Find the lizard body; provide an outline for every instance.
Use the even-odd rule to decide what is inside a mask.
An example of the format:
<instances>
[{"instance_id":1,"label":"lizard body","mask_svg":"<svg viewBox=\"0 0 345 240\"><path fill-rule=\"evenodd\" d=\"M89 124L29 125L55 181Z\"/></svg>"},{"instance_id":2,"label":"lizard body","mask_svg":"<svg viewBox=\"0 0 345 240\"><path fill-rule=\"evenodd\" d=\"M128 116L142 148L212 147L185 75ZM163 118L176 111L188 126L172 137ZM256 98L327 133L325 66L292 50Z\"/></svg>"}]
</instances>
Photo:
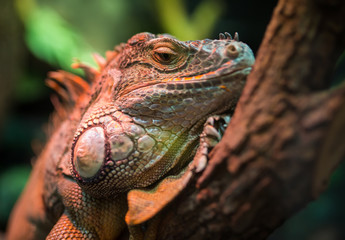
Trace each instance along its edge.
<instances>
[{"instance_id":1,"label":"lizard body","mask_svg":"<svg viewBox=\"0 0 345 240\"><path fill-rule=\"evenodd\" d=\"M180 189L183 173L196 152L205 121L210 116L232 111L239 97L247 76L254 62L253 53L247 45L239 41L237 34L233 40L229 34L220 34L220 40L180 41L168 35L156 35L149 33L139 33L109 53L106 60L96 57L101 69L97 72L80 63L76 66L86 69L86 73L92 80L90 84L78 77L64 72L52 73L50 77L65 85L66 89L50 80L50 86L57 90L67 103L64 107L57 107L57 112L65 117L56 128L45 148L36 162L28 183L12 214L8 230L8 240L19 239L107 239L116 239L127 225L137 225L150 217L139 218L139 211L145 213L152 211L141 208L140 199L150 195L142 195L135 191L128 193L129 209L127 202L127 192L134 189L147 189L160 182L164 184ZM176 191L148 215L154 215L180 191ZM143 238L140 234L130 228L131 239ZM169 195L169 191L160 196ZM171 174L178 177L170 178Z\"/></svg>"}]
</instances>

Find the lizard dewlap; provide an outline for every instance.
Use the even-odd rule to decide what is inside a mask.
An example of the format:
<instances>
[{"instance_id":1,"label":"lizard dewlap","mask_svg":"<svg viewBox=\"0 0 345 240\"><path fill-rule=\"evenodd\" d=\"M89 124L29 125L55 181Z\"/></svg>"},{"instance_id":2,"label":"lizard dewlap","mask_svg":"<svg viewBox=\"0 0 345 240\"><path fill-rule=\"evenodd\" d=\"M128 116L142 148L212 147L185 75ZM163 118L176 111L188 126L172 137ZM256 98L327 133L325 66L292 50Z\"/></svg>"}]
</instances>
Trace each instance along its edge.
<instances>
[{"instance_id":1,"label":"lizard dewlap","mask_svg":"<svg viewBox=\"0 0 345 240\"><path fill-rule=\"evenodd\" d=\"M156 35L149 33L140 33L106 53L106 60L95 54L99 69L93 69L81 63L75 63L73 67L79 67L85 70L87 81L78 76L63 71L51 72L47 83L60 94L60 99L53 102L56 107L56 113L53 117L54 131L36 163L25 191L15 207L10 220L7 240L26 239L118 239L127 226L131 239L153 239L149 233L137 233L150 228L150 220L178 195L188 183L193 173L202 171L207 162L208 150L219 141L243 88L246 79L254 63L254 57L250 48L244 43L239 41L237 33L233 38L227 33L219 35L219 39L214 40L180 41L169 35ZM146 227L136 226L144 222Z\"/></svg>"}]
</instances>

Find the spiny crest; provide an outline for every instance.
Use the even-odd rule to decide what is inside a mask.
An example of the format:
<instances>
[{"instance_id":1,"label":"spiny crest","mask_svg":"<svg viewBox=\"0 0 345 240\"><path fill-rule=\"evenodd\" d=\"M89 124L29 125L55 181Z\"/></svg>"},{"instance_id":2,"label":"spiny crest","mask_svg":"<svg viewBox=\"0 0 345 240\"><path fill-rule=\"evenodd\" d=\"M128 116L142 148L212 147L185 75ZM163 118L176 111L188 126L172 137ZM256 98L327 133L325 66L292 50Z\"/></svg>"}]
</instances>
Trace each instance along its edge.
<instances>
[{"instance_id":1,"label":"spiny crest","mask_svg":"<svg viewBox=\"0 0 345 240\"><path fill-rule=\"evenodd\" d=\"M63 102L69 105L74 105L78 100L81 95L85 93L89 93L91 84L82 78L78 76L68 72L61 70L56 71L48 73L48 79L46 80L46 84L58 93L61 98Z\"/></svg>"},{"instance_id":2,"label":"spiny crest","mask_svg":"<svg viewBox=\"0 0 345 240\"><path fill-rule=\"evenodd\" d=\"M84 63L78 62L73 63L71 67L75 69L79 68L83 70L85 75L85 79L72 73L61 70L49 72L46 81L46 85L54 90L58 95L51 95L51 101L55 109L55 113L51 116L52 127L54 128L48 130L48 134L52 132L59 124L63 120L67 118L71 113L74 107L78 106L79 102L83 101L90 96L92 90L92 86L105 67L121 52L125 44L121 44L116 46L113 51L106 51L106 58L104 58L100 55L96 53L93 54L93 58L98 66L98 69L92 67Z\"/></svg>"},{"instance_id":3,"label":"spiny crest","mask_svg":"<svg viewBox=\"0 0 345 240\"><path fill-rule=\"evenodd\" d=\"M71 73L70 73L61 70L57 71L48 73L48 79L46 79L46 85L53 89L58 95L51 95L51 101L56 111L51 115L51 123L47 129L47 135L49 136L61 122L65 119L69 117L72 112L73 107L81 100L82 96L86 97L89 92L91 87L89 83L80 77Z\"/></svg>"},{"instance_id":4,"label":"spiny crest","mask_svg":"<svg viewBox=\"0 0 345 240\"><path fill-rule=\"evenodd\" d=\"M78 61L72 64L71 68L75 69L79 68L83 70L85 75L86 80L74 74L61 70L56 71L48 73L48 77L46 80L46 84L55 91L59 95L61 100L60 105L65 108L69 108L74 106L82 95L89 94L93 85L97 78L108 64L123 50L125 44L121 43L121 44L115 47L113 51L106 51L106 58L104 58L100 55L96 53L93 54L94 61L97 63L98 67L97 69L90 66L84 63ZM56 107L57 101L53 99L53 103L57 111L61 112L62 107Z\"/></svg>"},{"instance_id":5,"label":"spiny crest","mask_svg":"<svg viewBox=\"0 0 345 240\"><path fill-rule=\"evenodd\" d=\"M219 40L232 40L239 41L239 35L236 31L233 38L230 33L226 32L224 33L219 33Z\"/></svg>"}]
</instances>

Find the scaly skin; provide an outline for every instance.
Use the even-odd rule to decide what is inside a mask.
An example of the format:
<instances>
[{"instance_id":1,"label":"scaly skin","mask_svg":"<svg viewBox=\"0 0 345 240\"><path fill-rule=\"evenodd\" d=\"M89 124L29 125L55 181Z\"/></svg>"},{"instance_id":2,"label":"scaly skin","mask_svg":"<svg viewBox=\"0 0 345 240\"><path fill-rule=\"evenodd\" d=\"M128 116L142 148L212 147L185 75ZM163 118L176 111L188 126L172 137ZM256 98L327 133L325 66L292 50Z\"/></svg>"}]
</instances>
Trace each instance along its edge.
<instances>
[{"instance_id":1,"label":"scaly skin","mask_svg":"<svg viewBox=\"0 0 345 240\"><path fill-rule=\"evenodd\" d=\"M68 117L59 125L36 163L28 184L12 215L8 231L8 239L41 239L48 235L48 239L116 239L126 227L125 216L128 209L126 196L129 190L148 187L164 179L170 179L168 175L177 175L193 158L198 147L199 139L204 123L209 116L232 111L239 97L247 76L254 62L253 53L247 45L238 41L237 34L234 40L228 35L220 34L220 39L182 42L168 35L155 35L148 33L141 33L134 36L125 44L120 45L101 67L101 73L88 72L94 75L91 86L87 86L78 79L62 73L67 88L73 96L73 109L68 111ZM131 238L136 239L145 236L130 228ZM70 86L76 83L79 87L77 92ZM54 85L61 95L65 95L63 91Z\"/></svg>"}]
</instances>

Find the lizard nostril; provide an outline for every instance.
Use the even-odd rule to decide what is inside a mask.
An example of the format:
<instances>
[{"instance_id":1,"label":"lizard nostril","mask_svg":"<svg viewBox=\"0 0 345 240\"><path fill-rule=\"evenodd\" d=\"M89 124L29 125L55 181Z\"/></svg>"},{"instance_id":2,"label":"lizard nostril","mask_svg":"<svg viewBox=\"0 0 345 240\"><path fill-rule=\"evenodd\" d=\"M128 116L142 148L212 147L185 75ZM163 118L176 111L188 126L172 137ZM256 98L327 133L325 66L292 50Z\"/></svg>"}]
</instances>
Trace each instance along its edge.
<instances>
[{"instance_id":1,"label":"lizard nostril","mask_svg":"<svg viewBox=\"0 0 345 240\"><path fill-rule=\"evenodd\" d=\"M238 44L233 43L229 45L228 44L226 51L227 49L227 55L232 58L236 58L239 54L240 50L239 46L236 45Z\"/></svg>"}]
</instances>

